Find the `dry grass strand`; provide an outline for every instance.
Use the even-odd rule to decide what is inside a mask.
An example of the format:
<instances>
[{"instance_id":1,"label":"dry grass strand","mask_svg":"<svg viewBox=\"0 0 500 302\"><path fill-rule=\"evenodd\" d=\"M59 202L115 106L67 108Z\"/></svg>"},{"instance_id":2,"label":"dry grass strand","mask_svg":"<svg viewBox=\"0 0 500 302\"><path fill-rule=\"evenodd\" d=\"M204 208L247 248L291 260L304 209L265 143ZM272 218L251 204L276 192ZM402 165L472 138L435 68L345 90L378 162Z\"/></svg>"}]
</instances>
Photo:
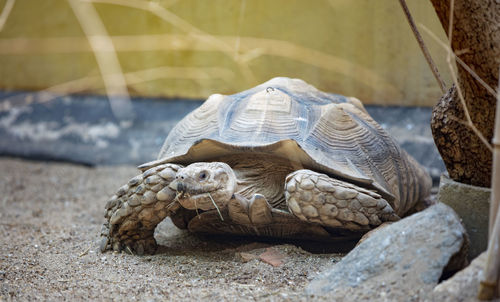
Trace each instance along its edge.
<instances>
[{"instance_id":1,"label":"dry grass strand","mask_svg":"<svg viewBox=\"0 0 500 302\"><path fill-rule=\"evenodd\" d=\"M212 197L210 193L207 193L216 209L221 219L221 221L224 221L224 219L221 213L219 208Z\"/></svg>"},{"instance_id":2,"label":"dry grass strand","mask_svg":"<svg viewBox=\"0 0 500 302\"><path fill-rule=\"evenodd\" d=\"M446 49L447 53L447 61L453 83L455 86L461 105L463 109L466 120L464 125L465 125L474 132L485 146L491 151L493 151L493 147L491 145L481 132L477 128L474 124L470 116L462 91L458 82L457 75L453 67L452 59L457 62L459 58L452 52L451 46L446 44L439 40L435 34L423 25L419 25L434 39L442 46ZM488 85L475 73L473 73L469 66L466 70L486 89L491 93L492 91L494 96L497 93ZM452 34L452 29L449 33L450 37ZM466 65L462 60L462 64L466 66ZM454 118L458 121L461 120Z\"/></svg>"},{"instance_id":3,"label":"dry grass strand","mask_svg":"<svg viewBox=\"0 0 500 302\"><path fill-rule=\"evenodd\" d=\"M15 3L15 0L7 0L1 14L0 15L0 31L2 31L5 24L10 14Z\"/></svg>"},{"instance_id":4,"label":"dry grass strand","mask_svg":"<svg viewBox=\"0 0 500 302\"><path fill-rule=\"evenodd\" d=\"M496 96L497 94L496 90L490 86L475 73L475 71L459 58L457 54L453 52L453 50L436 36L432 31L422 24L417 25L422 28L428 35L444 49L445 49L449 54L451 50L451 54L455 61L463 68L491 94L491 95ZM467 50L463 50L459 52L462 53L469 51Z\"/></svg>"},{"instance_id":5,"label":"dry grass strand","mask_svg":"<svg viewBox=\"0 0 500 302\"><path fill-rule=\"evenodd\" d=\"M420 33L417 28L405 0L399 0L400 5L401 5L406 17L413 32L420 48L437 82L441 89L442 93L446 93L446 85L439 72L438 69L431 56Z\"/></svg>"},{"instance_id":6,"label":"dry grass strand","mask_svg":"<svg viewBox=\"0 0 500 302\"><path fill-rule=\"evenodd\" d=\"M85 2L78 0L67 0L81 26L84 33L87 38L96 58L97 64L100 70L111 107L113 112L116 117L122 120L130 120L134 118L134 113L132 107L125 80L118 58L117 54L112 41L108 34L106 29L95 8L92 3Z\"/></svg>"}]
</instances>

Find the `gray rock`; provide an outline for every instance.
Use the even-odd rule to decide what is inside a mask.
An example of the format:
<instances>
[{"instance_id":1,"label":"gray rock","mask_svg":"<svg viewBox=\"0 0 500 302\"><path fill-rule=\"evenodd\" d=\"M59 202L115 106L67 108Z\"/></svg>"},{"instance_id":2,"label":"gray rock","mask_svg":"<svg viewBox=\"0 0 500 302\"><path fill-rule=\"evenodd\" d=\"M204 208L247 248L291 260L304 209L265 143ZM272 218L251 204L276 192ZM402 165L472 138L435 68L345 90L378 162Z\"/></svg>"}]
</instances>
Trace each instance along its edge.
<instances>
[{"instance_id":1,"label":"gray rock","mask_svg":"<svg viewBox=\"0 0 500 302\"><path fill-rule=\"evenodd\" d=\"M437 200L448 205L453 208L460 217L467 231L470 240L469 261L476 257L481 253L486 250L488 242L488 227L491 189L487 188L469 185L457 182L444 175L441 178Z\"/></svg>"},{"instance_id":2,"label":"gray rock","mask_svg":"<svg viewBox=\"0 0 500 302\"><path fill-rule=\"evenodd\" d=\"M306 293L310 295L325 296L351 301L366 300L383 300L388 298L409 300L413 297L417 298L427 294L438 282L444 270L454 255L462 255L462 250L467 242L465 230L458 217L451 208L441 203L439 203L425 210L376 231L354 249L339 262L315 278L306 288ZM454 257L454 262L465 266L466 260L462 256L461 260Z\"/></svg>"},{"instance_id":3,"label":"gray rock","mask_svg":"<svg viewBox=\"0 0 500 302\"><path fill-rule=\"evenodd\" d=\"M485 267L487 257L486 253L483 253L476 258L475 258L469 266L456 274L451 278L441 283L434 288L432 298L433 301L439 301L443 302L448 301L480 301L477 299L479 284L482 277L482 272ZM495 300L499 301L500 299Z\"/></svg>"},{"instance_id":4,"label":"gray rock","mask_svg":"<svg viewBox=\"0 0 500 302\"><path fill-rule=\"evenodd\" d=\"M155 228L154 237L158 245L168 247L174 249L185 249L191 247L197 246L201 243L200 239L191 233L187 230L181 229L174 225L170 217L166 217L163 221L159 223L157 227Z\"/></svg>"}]
</instances>

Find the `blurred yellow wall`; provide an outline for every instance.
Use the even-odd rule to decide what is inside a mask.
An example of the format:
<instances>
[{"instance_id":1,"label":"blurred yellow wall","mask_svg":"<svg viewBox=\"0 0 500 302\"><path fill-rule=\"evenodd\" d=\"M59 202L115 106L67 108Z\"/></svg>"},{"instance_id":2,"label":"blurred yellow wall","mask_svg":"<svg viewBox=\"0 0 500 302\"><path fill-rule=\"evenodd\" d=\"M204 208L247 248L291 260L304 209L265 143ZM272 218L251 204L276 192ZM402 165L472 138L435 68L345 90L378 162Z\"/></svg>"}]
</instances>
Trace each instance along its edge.
<instances>
[{"instance_id":1,"label":"blurred yellow wall","mask_svg":"<svg viewBox=\"0 0 500 302\"><path fill-rule=\"evenodd\" d=\"M244 90L275 76L284 76L301 78L323 90L358 97L366 103L412 105L433 105L441 94L411 32L397 0L226 0L85 0L94 5L114 45L131 95L192 98L205 98L212 93L229 94ZM65 93L76 92L104 93L100 71L93 53L72 8L66 0L15 0L10 13L0 33L0 90L48 89ZM428 0L407 0L416 22L423 24L445 41L445 35ZM445 61L445 51L424 32L424 38L446 81L450 82ZM1 9L12 0L0 0Z\"/></svg>"}]
</instances>

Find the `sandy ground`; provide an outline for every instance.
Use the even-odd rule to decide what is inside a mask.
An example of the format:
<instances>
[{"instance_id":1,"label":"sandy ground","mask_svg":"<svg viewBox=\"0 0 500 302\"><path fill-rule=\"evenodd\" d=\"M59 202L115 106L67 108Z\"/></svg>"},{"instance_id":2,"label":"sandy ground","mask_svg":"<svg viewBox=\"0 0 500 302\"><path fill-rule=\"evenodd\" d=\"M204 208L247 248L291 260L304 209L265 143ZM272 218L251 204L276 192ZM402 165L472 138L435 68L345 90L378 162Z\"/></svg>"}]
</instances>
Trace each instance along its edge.
<instances>
[{"instance_id":1,"label":"sandy ground","mask_svg":"<svg viewBox=\"0 0 500 302\"><path fill-rule=\"evenodd\" d=\"M162 247L155 255L139 256L113 252L101 253L98 247L100 229L103 222L104 205L108 197L138 172L134 167L105 167L91 168L68 164L36 162L0 157L0 301L67 300L178 301L308 301L312 298L303 294L304 288L319 272L339 261L342 255L335 253L317 253L311 253L292 244L255 242L249 239L222 238L209 240L190 237L183 238L167 247ZM416 290L420 293L414 297L404 290L395 291L385 288L384 301L475 301L481 269L484 265L485 256L470 266L472 270L458 274L455 281L442 284L441 292ZM372 297L353 289L346 301L371 301ZM259 259L265 255L275 256L282 264L274 266ZM373 291L383 290L376 285ZM319 298L325 302L329 298Z\"/></svg>"},{"instance_id":2,"label":"sandy ground","mask_svg":"<svg viewBox=\"0 0 500 302\"><path fill-rule=\"evenodd\" d=\"M182 248L162 248L156 255L145 256L111 253L102 254L98 250L98 237L103 219L105 201L114 191L137 173L135 167L106 167L90 168L68 164L36 162L5 158L0 159L0 301L21 300L163 300L186 301L200 300L229 301L253 301L308 300L302 293L304 286L324 268L340 259L339 254L312 254L292 245L277 245L271 248L283 257L283 264L276 267L257 259L244 260L268 251L269 244L256 243L246 240L237 241L231 240L204 241Z\"/></svg>"}]
</instances>

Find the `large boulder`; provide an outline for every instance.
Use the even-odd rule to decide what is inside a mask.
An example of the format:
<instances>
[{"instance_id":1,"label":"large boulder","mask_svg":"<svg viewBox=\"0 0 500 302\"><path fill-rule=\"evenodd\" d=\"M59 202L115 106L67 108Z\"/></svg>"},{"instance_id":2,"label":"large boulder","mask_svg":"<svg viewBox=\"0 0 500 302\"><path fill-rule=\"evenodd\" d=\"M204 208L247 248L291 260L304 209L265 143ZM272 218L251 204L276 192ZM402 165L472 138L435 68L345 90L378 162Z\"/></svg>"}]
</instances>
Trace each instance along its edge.
<instances>
[{"instance_id":1,"label":"large boulder","mask_svg":"<svg viewBox=\"0 0 500 302\"><path fill-rule=\"evenodd\" d=\"M466 232L455 212L449 206L439 203L415 214L376 231L354 249L339 262L326 270L311 282L306 289L307 294L353 301L367 300L404 299L423 297L432 290L439 281L445 270L458 270L467 264L466 256L467 244Z\"/></svg>"}]
</instances>

